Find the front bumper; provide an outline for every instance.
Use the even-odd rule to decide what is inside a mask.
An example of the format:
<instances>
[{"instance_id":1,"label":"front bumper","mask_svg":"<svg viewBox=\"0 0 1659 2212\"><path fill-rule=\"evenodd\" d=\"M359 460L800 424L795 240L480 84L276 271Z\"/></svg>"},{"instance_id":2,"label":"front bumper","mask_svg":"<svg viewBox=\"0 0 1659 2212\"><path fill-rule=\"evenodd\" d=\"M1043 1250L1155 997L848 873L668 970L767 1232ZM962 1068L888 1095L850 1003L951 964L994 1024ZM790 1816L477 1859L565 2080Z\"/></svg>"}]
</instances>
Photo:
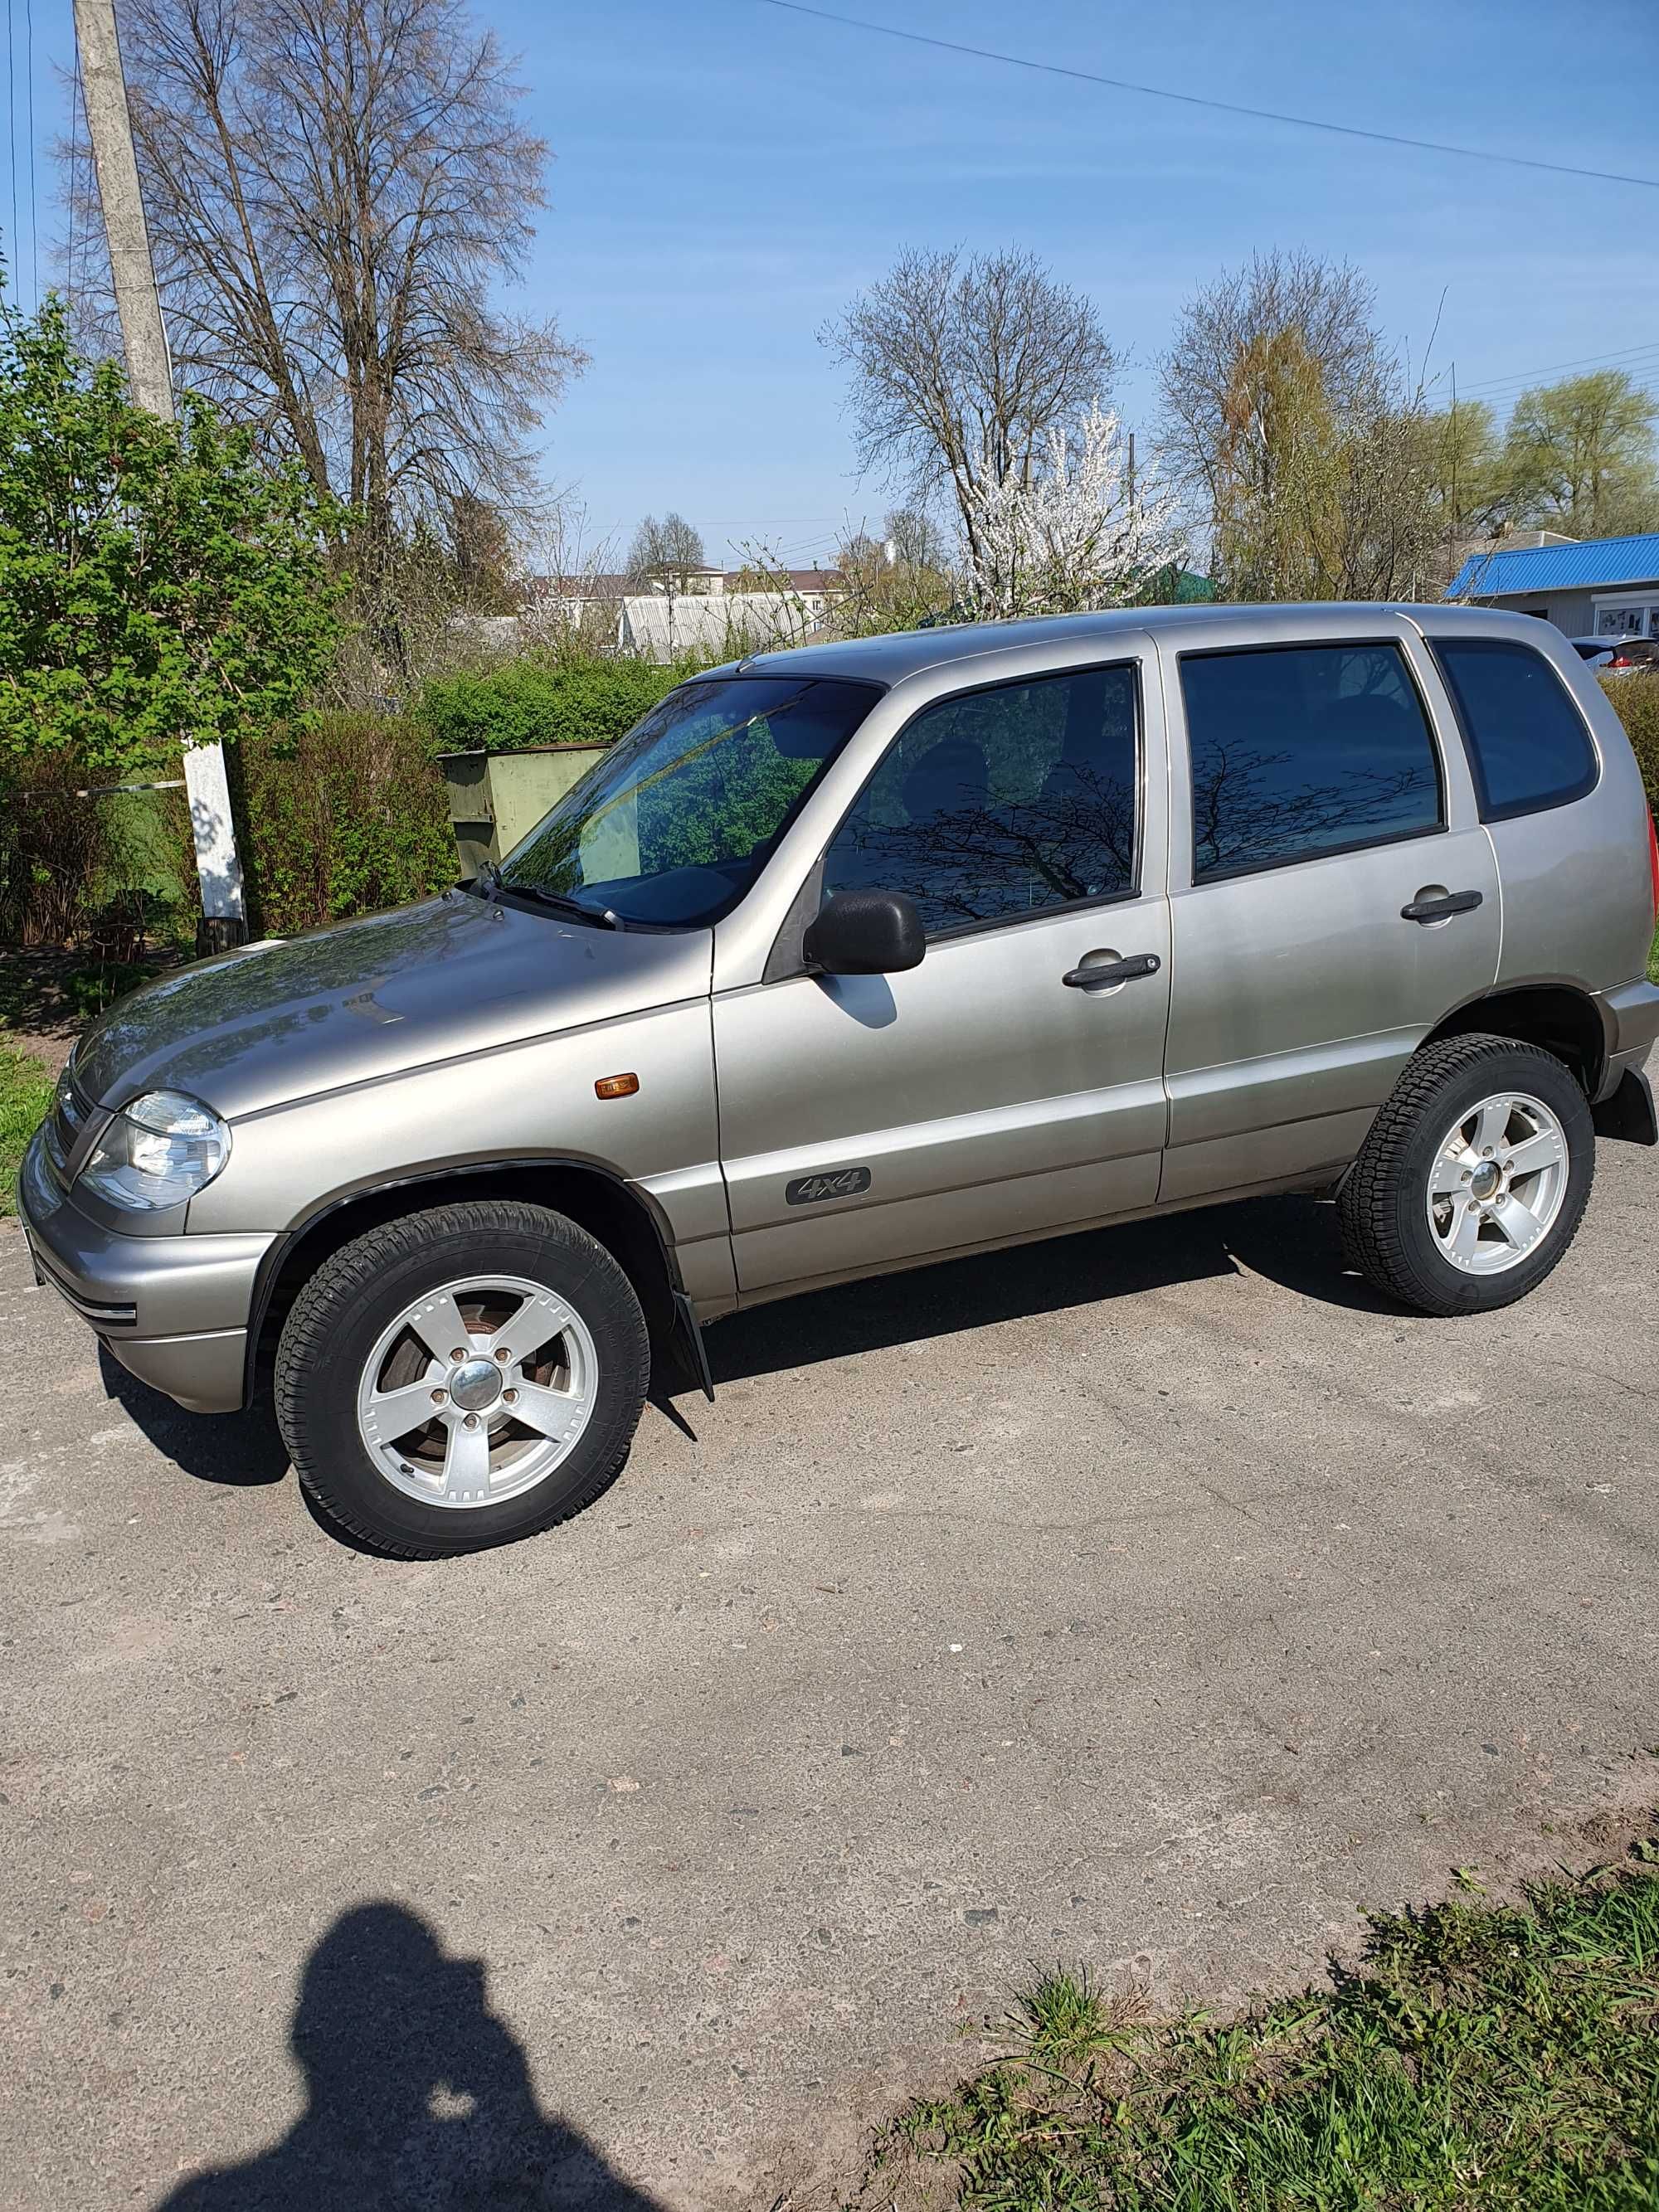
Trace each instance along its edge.
<instances>
[{"instance_id":1,"label":"front bumper","mask_svg":"<svg viewBox=\"0 0 1659 2212\"><path fill-rule=\"evenodd\" d=\"M228 1413L245 1403L247 1334L256 1277L261 1261L277 1239L270 1235L123 1236L92 1221L57 1187L38 1134L25 1154L17 1191L19 1215L40 1280L56 1290L131 1374L192 1411Z\"/></svg>"}]
</instances>

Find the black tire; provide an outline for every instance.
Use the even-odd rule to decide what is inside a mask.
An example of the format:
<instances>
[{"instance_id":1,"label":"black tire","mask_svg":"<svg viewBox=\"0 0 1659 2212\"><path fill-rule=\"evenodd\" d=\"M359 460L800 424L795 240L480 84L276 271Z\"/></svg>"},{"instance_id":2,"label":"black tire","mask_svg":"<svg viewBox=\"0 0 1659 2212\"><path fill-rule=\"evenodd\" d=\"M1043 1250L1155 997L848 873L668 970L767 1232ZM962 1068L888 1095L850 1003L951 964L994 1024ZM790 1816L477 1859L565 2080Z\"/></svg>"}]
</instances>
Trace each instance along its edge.
<instances>
[{"instance_id":1,"label":"black tire","mask_svg":"<svg viewBox=\"0 0 1659 2212\"><path fill-rule=\"evenodd\" d=\"M382 1224L337 1251L302 1289L284 1322L276 1359L274 1393L277 1423L301 1481L328 1517L379 1551L406 1558L434 1558L478 1550L520 1538L568 1518L598 1498L622 1470L640 1416L649 1378L649 1341L639 1302L625 1273L606 1249L568 1218L531 1204L489 1200L447 1205ZM559 1462L532 1486L498 1503L459 1507L429 1504L400 1489L380 1470L358 1429L357 1394L362 1372L383 1332L413 1301L472 1270L521 1277L556 1292L581 1316L597 1354L597 1393L585 1428Z\"/></svg>"},{"instance_id":2,"label":"black tire","mask_svg":"<svg viewBox=\"0 0 1659 2212\"><path fill-rule=\"evenodd\" d=\"M1594 1133L1588 1101L1576 1078L1563 1062L1540 1047L1490 1035L1454 1036L1414 1054L1381 1110L1340 1194L1338 1204L1347 1258L1374 1286L1420 1313L1440 1317L1492 1310L1524 1297L1553 1269L1570 1245L1584 1213L1594 1172ZM1507 1088L1539 1101L1555 1115L1568 1147L1566 1187L1553 1221L1530 1251L1499 1273L1464 1273L1440 1249L1426 1214L1429 1182L1443 1139L1460 1116Z\"/></svg>"}]
</instances>

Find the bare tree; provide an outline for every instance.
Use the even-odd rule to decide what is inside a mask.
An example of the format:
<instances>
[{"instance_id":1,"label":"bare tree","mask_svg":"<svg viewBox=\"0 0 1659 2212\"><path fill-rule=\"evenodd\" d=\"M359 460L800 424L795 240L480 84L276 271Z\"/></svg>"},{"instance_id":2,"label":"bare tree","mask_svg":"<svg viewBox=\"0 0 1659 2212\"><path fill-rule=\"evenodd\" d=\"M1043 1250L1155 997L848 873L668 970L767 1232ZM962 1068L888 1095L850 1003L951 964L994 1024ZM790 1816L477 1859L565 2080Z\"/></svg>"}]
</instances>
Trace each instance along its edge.
<instances>
[{"instance_id":1,"label":"bare tree","mask_svg":"<svg viewBox=\"0 0 1659 2212\"><path fill-rule=\"evenodd\" d=\"M907 506L888 511L884 520L881 534L884 544L891 546L893 560L914 568L943 569L948 565L950 556L945 536L933 514L924 507Z\"/></svg>"},{"instance_id":2,"label":"bare tree","mask_svg":"<svg viewBox=\"0 0 1659 2212\"><path fill-rule=\"evenodd\" d=\"M1188 303L1161 370L1165 459L1197 522L1211 532L1211 560L1229 597L1249 600L1415 597L1435 580L1434 544L1444 525L1424 395L1375 325L1372 289L1352 267L1276 252L1220 276Z\"/></svg>"},{"instance_id":3,"label":"bare tree","mask_svg":"<svg viewBox=\"0 0 1659 2212\"><path fill-rule=\"evenodd\" d=\"M834 556L835 598L830 617L836 634L844 636L884 634L913 628L945 615L957 601L960 586L941 534L929 523L907 529L906 521L921 524L921 519L908 510L887 515L879 538L860 529L844 535Z\"/></svg>"},{"instance_id":4,"label":"bare tree","mask_svg":"<svg viewBox=\"0 0 1659 2212\"><path fill-rule=\"evenodd\" d=\"M1091 301L1056 282L1034 255L1011 251L963 259L960 251L911 251L820 332L820 339L852 374L850 402L860 465L903 483L922 499L948 487L971 550L981 484L1015 477L1025 484L1041 466L1050 430L1072 428L1109 387L1118 362Z\"/></svg>"},{"instance_id":5,"label":"bare tree","mask_svg":"<svg viewBox=\"0 0 1659 2212\"><path fill-rule=\"evenodd\" d=\"M1235 494L1237 472L1245 447L1254 443L1258 462L1271 457L1273 441L1241 419L1242 386L1252 359L1263 399L1270 393L1289 353L1310 366L1323 404L1340 415L1373 397L1378 380L1379 339L1373 326L1374 297L1369 284L1354 269L1298 252L1257 255L1247 268L1225 271L1196 294L1182 312L1170 350L1161 363L1164 459L1174 478L1207 521L1218 517Z\"/></svg>"},{"instance_id":6,"label":"bare tree","mask_svg":"<svg viewBox=\"0 0 1659 2212\"><path fill-rule=\"evenodd\" d=\"M520 91L492 33L477 29L462 0L120 0L121 29L142 183L178 376L301 459L313 481L359 510L374 559L418 516L446 517L463 498L512 509L524 502L535 475L527 441L582 356L550 320L523 319L493 305L496 284L521 275L549 152L514 112Z\"/></svg>"},{"instance_id":7,"label":"bare tree","mask_svg":"<svg viewBox=\"0 0 1659 2212\"><path fill-rule=\"evenodd\" d=\"M707 565L703 541L695 527L672 510L659 520L648 514L637 527L629 553L628 573L637 583L683 593L690 590L694 574Z\"/></svg>"}]
</instances>

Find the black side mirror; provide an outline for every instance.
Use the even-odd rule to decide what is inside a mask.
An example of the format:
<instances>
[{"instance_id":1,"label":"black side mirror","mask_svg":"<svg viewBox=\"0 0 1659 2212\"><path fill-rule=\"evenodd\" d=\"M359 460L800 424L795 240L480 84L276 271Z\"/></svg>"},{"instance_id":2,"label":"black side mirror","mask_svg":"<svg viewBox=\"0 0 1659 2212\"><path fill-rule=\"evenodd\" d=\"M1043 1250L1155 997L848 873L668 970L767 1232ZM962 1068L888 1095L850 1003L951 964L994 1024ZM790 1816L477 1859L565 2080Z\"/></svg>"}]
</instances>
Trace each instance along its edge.
<instances>
[{"instance_id":1,"label":"black side mirror","mask_svg":"<svg viewBox=\"0 0 1659 2212\"><path fill-rule=\"evenodd\" d=\"M803 949L806 960L821 971L833 975L874 975L904 971L920 965L925 951L925 931L914 902L901 893L858 890L838 893L830 898L805 933Z\"/></svg>"}]
</instances>

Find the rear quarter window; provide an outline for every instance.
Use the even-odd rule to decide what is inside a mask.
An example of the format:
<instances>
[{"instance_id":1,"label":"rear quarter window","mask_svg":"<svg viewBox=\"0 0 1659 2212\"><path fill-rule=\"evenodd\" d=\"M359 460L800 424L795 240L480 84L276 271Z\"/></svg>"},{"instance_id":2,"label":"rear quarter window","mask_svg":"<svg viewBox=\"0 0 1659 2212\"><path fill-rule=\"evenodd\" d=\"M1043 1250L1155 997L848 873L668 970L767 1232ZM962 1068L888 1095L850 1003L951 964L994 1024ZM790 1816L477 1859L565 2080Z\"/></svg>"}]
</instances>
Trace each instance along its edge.
<instances>
[{"instance_id":1,"label":"rear quarter window","mask_svg":"<svg viewBox=\"0 0 1659 2212\"><path fill-rule=\"evenodd\" d=\"M1592 791L1598 779L1597 757L1582 714L1548 660L1530 647L1499 639L1436 639L1431 646L1452 696L1470 761L1483 820L1496 820L1568 804Z\"/></svg>"}]
</instances>

